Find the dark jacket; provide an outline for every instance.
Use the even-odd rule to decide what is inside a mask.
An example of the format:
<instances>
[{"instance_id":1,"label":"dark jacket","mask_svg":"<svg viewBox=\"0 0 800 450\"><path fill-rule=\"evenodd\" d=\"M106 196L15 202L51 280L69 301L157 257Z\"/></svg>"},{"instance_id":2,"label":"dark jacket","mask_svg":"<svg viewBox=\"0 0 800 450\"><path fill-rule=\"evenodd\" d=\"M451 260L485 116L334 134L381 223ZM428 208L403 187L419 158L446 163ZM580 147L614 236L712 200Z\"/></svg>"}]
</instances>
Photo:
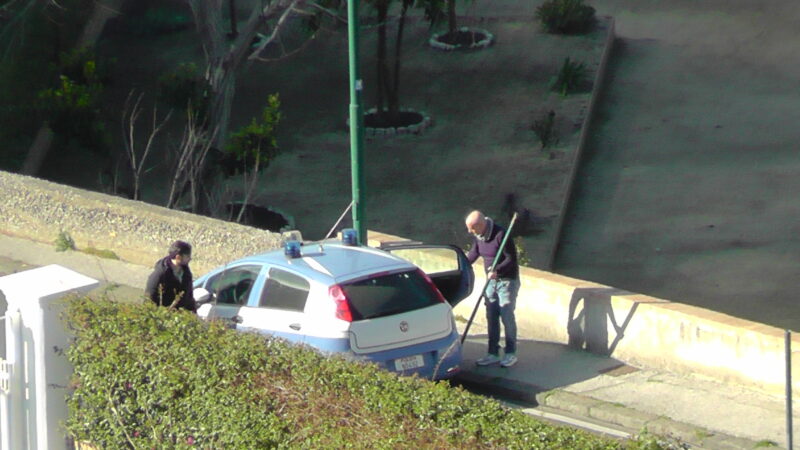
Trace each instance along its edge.
<instances>
[{"instance_id":1,"label":"dark jacket","mask_svg":"<svg viewBox=\"0 0 800 450\"><path fill-rule=\"evenodd\" d=\"M490 222L488 226L490 227L486 236L473 237L473 244L467 256L471 264L479 257L483 258L485 270L487 274L504 238L506 232L505 228L496 223ZM513 241L509 238L495 268L498 278L509 279L517 279L519 276L519 270L516 249Z\"/></svg>"},{"instance_id":2,"label":"dark jacket","mask_svg":"<svg viewBox=\"0 0 800 450\"><path fill-rule=\"evenodd\" d=\"M197 306L193 297L192 280L193 280L191 271L187 264L183 269L182 279L178 280L173 271L174 264L172 263L171 258L168 256L157 261L151 274L148 279L145 294L157 305L170 307L178 295L180 295L180 299L176 306L185 309L189 311L196 312Z\"/></svg>"}]
</instances>

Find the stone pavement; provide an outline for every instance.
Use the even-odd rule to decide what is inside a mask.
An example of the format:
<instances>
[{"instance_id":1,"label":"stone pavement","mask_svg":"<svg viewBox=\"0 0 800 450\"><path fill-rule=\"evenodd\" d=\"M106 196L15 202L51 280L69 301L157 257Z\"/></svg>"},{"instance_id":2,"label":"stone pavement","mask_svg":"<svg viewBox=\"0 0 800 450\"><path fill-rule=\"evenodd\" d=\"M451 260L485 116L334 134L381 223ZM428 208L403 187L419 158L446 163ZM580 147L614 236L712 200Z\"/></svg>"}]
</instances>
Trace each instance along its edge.
<instances>
[{"instance_id":1,"label":"stone pavement","mask_svg":"<svg viewBox=\"0 0 800 450\"><path fill-rule=\"evenodd\" d=\"M539 416L560 415L633 434L646 430L652 433L675 436L695 448L718 449L745 449L778 445L786 448L785 403L782 397L698 377L679 376L651 368L635 368L611 358L571 349L563 344L522 340L518 344L519 364L507 370L498 366L478 367L473 362L485 352L485 329L475 324L465 344L464 372L458 377L461 383L478 391L489 392L504 400L511 400ZM100 289L112 297L135 298L140 295L150 268L97 257L74 251L56 252L54 246L11 237L0 234L0 276L46 264L59 264L102 281Z\"/></svg>"}]
</instances>

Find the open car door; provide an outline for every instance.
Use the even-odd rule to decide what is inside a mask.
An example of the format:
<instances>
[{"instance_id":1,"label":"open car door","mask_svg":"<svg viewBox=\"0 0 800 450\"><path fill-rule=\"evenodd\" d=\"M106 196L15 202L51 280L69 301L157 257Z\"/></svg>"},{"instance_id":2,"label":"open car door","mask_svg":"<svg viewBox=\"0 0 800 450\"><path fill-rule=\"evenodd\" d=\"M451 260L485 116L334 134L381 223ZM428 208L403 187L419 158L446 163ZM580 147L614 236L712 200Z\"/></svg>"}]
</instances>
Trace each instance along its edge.
<instances>
[{"instance_id":1,"label":"open car door","mask_svg":"<svg viewBox=\"0 0 800 450\"><path fill-rule=\"evenodd\" d=\"M472 293L474 282L474 272L463 251L458 247L451 245L434 245L414 243L399 243L383 243L380 248L414 264L425 272L432 280L447 301L454 306Z\"/></svg>"}]
</instances>

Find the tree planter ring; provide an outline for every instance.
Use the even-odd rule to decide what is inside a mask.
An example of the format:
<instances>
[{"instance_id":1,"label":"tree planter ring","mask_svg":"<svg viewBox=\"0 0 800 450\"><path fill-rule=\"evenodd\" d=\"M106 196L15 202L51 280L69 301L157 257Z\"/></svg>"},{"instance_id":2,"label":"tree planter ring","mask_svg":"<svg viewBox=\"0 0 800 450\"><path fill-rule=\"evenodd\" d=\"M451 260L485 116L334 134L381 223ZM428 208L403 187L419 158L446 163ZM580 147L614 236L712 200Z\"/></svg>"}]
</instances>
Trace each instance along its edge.
<instances>
[{"instance_id":1,"label":"tree planter ring","mask_svg":"<svg viewBox=\"0 0 800 450\"><path fill-rule=\"evenodd\" d=\"M401 109L400 113L411 113L419 116L419 121L403 126L370 127L364 126L365 137L391 137L399 135L416 134L420 134L430 126L432 125L432 119L425 113L420 111L416 111L412 109ZM365 118L378 112L376 108L371 108L364 113ZM350 124L349 117L346 122L348 129Z\"/></svg>"},{"instance_id":2,"label":"tree planter ring","mask_svg":"<svg viewBox=\"0 0 800 450\"><path fill-rule=\"evenodd\" d=\"M428 42L430 46L436 49L444 51L465 50L471 50L487 48L494 42L494 35L485 29L461 27L457 31L457 33L481 35L481 39L473 41L470 45L453 44L440 41L443 37L449 34L449 32L443 32L432 35Z\"/></svg>"}]
</instances>

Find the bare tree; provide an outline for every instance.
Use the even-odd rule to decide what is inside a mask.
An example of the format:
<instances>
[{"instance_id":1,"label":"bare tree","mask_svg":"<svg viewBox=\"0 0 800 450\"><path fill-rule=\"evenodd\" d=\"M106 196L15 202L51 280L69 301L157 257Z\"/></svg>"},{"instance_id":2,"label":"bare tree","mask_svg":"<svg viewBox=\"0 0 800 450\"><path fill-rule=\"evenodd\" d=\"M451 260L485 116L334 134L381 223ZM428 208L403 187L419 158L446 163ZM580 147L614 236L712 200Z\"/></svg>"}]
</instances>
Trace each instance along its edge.
<instances>
[{"instance_id":1,"label":"bare tree","mask_svg":"<svg viewBox=\"0 0 800 450\"><path fill-rule=\"evenodd\" d=\"M145 171L145 162L152 149L155 138L160 132L171 116L172 112L171 109L159 123L157 106L153 105L152 119L151 126L143 149L139 149L136 140L136 125L143 110L141 103L144 94L140 93L131 107L131 103L135 91L131 90L125 102L122 118L122 131L125 148L125 155L128 162L133 180L133 200L140 200L141 195L140 190L142 176Z\"/></svg>"},{"instance_id":2,"label":"bare tree","mask_svg":"<svg viewBox=\"0 0 800 450\"><path fill-rule=\"evenodd\" d=\"M206 160L218 129L215 127L211 129L203 122L198 122L198 116L191 106L187 110L187 121L182 139L175 153L176 156L171 184L166 206L170 209L174 207L181 193L188 189L190 208L192 212L197 212L201 194L201 180Z\"/></svg>"},{"instance_id":3,"label":"bare tree","mask_svg":"<svg viewBox=\"0 0 800 450\"><path fill-rule=\"evenodd\" d=\"M227 139L227 131L232 103L235 91L236 73L248 56L255 59L260 51L274 40L292 14L301 13L300 6L305 4L307 0L275 0L267 2L253 2L254 6L246 23L231 40L225 29L225 23L223 15L225 0L186 0L193 13L199 36L202 40L207 62L205 77L210 89L208 123L218 130L214 138L214 147L222 148ZM258 34L264 27L270 30L269 38L262 40L257 48L251 50L251 44Z\"/></svg>"},{"instance_id":4,"label":"bare tree","mask_svg":"<svg viewBox=\"0 0 800 450\"><path fill-rule=\"evenodd\" d=\"M233 212L230 206L236 194L230 184L225 182L225 175L221 173L217 173L212 183L216 189L209 190L205 190L206 202L211 216L230 221L233 217Z\"/></svg>"}]
</instances>

